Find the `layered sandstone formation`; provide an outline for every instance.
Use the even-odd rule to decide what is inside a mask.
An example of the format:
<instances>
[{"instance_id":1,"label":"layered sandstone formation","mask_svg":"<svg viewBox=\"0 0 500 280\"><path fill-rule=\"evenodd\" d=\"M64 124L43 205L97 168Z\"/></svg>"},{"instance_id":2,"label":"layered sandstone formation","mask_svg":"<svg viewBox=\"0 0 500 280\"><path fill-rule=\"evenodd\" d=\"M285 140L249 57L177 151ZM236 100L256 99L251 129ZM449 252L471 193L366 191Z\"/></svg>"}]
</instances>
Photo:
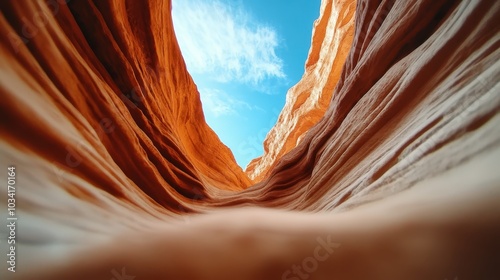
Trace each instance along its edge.
<instances>
[{"instance_id":1,"label":"layered sandstone formation","mask_svg":"<svg viewBox=\"0 0 500 280\"><path fill-rule=\"evenodd\" d=\"M334 0L332 1L322 1L320 9L320 17L315 21L313 30L312 43L305 66L305 72L301 80L287 92L285 105L278 118L277 122L267 135L264 141L264 154L250 162L245 171L249 178L255 182L259 182L268 175L269 171L274 167L278 160L292 149L296 147L306 132L322 118L329 105L335 87L338 81L352 42L354 31L354 14L356 7L356 1L350 0Z\"/></svg>"},{"instance_id":2,"label":"layered sandstone formation","mask_svg":"<svg viewBox=\"0 0 500 280\"><path fill-rule=\"evenodd\" d=\"M2 4L2 47L4 71L1 77L3 88L2 115L6 121L2 123L3 131L15 137L16 146L25 147L51 163L63 172L78 173L83 178L117 195L123 195L122 184L126 183L167 208L183 197L203 196L213 188L239 190L247 187L250 182L237 165L229 149L220 142L216 134L206 125L196 87L186 69L172 31L172 24L169 17L151 14L148 9L157 9L166 13L170 10L170 3L161 1L143 4L132 1L93 2L75 1L67 3L53 0L47 4L42 1L26 3L11 1ZM121 185L111 181L103 172L115 173L119 170L123 173ZM85 153L93 153L92 161L85 159Z\"/></svg>"},{"instance_id":3,"label":"layered sandstone formation","mask_svg":"<svg viewBox=\"0 0 500 280\"><path fill-rule=\"evenodd\" d=\"M253 162L254 185L237 166L232 155L205 123L196 86L187 72L175 38L170 13L170 2L161 0L137 1L133 0L79 1L50 0L46 1L5 1L0 4L0 117L1 182L7 182L7 166L15 166L16 190L15 273L8 271L11 249L4 241L13 235L5 226L0 227L1 279L432 279L498 279L500 219L500 175L497 170L500 162L500 32L497 22L500 15L500 3L493 1L424 0L406 1L323 1L321 17L317 22L304 78L290 93L286 108L266 143L268 156ZM8 192L4 184L0 191L1 219L7 222Z\"/></svg>"}]
</instances>

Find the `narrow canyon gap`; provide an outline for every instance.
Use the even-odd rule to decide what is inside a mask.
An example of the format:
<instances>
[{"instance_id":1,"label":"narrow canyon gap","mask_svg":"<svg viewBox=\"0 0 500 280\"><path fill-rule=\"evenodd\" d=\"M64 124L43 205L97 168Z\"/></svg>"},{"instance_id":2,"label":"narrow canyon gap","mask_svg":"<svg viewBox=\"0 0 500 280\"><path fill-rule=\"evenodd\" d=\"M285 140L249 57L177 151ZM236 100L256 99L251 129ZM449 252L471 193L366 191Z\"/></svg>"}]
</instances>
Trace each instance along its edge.
<instances>
[{"instance_id":1,"label":"narrow canyon gap","mask_svg":"<svg viewBox=\"0 0 500 280\"><path fill-rule=\"evenodd\" d=\"M43 1L1 1L0 6L0 153L1 159L0 220L9 225L9 167L15 167L15 207L16 223L14 251L6 241L13 236L7 225L0 226L0 279L111 279L125 275L139 279L353 279L499 279L497 261L500 257L500 172L500 49L500 2L487 0L467 1L449 0L379 1L323 0L302 80L288 91L286 105L264 142L265 155L254 160L245 171L237 165L230 151L205 123L197 88L187 70L173 31L170 1L157 0L139 1L132 0L78 1L51 0ZM13 252L16 272L7 270Z\"/></svg>"}]
</instances>

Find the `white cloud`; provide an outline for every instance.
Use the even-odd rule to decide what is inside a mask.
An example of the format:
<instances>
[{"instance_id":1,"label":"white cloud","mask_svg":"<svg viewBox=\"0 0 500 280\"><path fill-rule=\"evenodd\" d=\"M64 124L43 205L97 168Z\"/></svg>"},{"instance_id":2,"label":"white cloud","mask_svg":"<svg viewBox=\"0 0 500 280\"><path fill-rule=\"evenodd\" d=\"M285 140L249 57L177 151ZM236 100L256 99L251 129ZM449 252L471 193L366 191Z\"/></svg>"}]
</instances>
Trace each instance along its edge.
<instances>
[{"instance_id":1,"label":"white cloud","mask_svg":"<svg viewBox=\"0 0 500 280\"><path fill-rule=\"evenodd\" d=\"M234 115L238 115L238 111L243 110L241 109L264 111L263 109L259 107L237 99L233 98L225 92L217 89L212 89L204 88L199 90L202 103L204 111L209 112L216 117Z\"/></svg>"},{"instance_id":2,"label":"white cloud","mask_svg":"<svg viewBox=\"0 0 500 280\"><path fill-rule=\"evenodd\" d=\"M203 105L204 111L208 111L212 113L216 117L227 115L232 115L236 114L236 110L231 106L232 104L225 98L226 94L221 91L213 89L200 89L200 97Z\"/></svg>"},{"instance_id":3,"label":"white cloud","mask_svg":"<svg viewBox=\"0 0 500 280\"><path fill-rule=\"evenodd\" d=\"M278 46L278 37L274 29L256 21L240 7L230 6L218 0L173 0L173 17L176 35L189 71L193 74L201 74L213 80L220 82L241 82L256 85L269 78L285 78L282 60L275 54Z\"/></svg>"}]
</instances>

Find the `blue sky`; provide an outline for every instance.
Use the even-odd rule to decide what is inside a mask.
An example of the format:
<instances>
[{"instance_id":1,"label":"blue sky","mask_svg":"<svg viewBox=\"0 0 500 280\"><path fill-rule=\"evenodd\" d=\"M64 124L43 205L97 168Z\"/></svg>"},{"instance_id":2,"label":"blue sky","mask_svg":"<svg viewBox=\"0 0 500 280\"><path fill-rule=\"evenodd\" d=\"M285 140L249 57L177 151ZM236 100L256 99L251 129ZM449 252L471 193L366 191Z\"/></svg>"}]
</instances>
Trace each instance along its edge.
<instances>
[{"instance_id":1,"label":"blue sky","mask_svg":"<svg viewBox=\"0 0 500 280\"><path fill-rule=\"evenodd\" d=\"M218 135L222 142L231 149L238 164L244 168L254 158L263 154L263 141L269 131L275 123L284 104L287 90L299 81L304 71L304 64L309 50L314 20L319 17L320 0L173 0L173 18L176 35L189 71L198 87L204 110L206 121Z\"/></svg>"}]
</instances>

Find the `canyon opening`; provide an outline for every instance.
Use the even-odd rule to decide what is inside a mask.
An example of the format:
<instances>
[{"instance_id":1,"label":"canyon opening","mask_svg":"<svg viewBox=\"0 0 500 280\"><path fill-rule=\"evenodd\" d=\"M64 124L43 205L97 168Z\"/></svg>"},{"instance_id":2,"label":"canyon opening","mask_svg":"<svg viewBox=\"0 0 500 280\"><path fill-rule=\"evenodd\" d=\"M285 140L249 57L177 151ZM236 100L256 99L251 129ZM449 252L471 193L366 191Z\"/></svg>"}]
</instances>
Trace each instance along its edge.
<instances>
[{"instance_id":1,"label":"canyon opening","mask_svg":"<svg viewBox=\"0 0 500 280\"><path fill-rule=\"evenodd\" d=\"M500 223L500 48L500 2L485 0L464 1L454 0L347 0L295 1L285 8L285 2L169 0L56 0L22 1L7 0L0 3L0 166L0 244L0 279L249 279L499 279ZM244 110L266 114L264 124L255 127L251 138L234 139L236 157L207 123L219 113L242 127L252 125L252 118L245 124L234 116ZM291 37L280 38L278 18L294 23L283 32L301 32L311 39L304 44L298 73L287 72L285 56L300 57ZM271 100L275 90L282 94L281 106L262 108L238 97ZM256 91L259 95L247 95L233 86L217 87L230 81ZM262 24L258 14L246 14L245 5L269 14ZM209 53L224 32L234 36ZM304 19L293 21L294 13L304 15ZM287 51L279 48L282 42L289 42Z\"/></svg>"}]
</instances>

